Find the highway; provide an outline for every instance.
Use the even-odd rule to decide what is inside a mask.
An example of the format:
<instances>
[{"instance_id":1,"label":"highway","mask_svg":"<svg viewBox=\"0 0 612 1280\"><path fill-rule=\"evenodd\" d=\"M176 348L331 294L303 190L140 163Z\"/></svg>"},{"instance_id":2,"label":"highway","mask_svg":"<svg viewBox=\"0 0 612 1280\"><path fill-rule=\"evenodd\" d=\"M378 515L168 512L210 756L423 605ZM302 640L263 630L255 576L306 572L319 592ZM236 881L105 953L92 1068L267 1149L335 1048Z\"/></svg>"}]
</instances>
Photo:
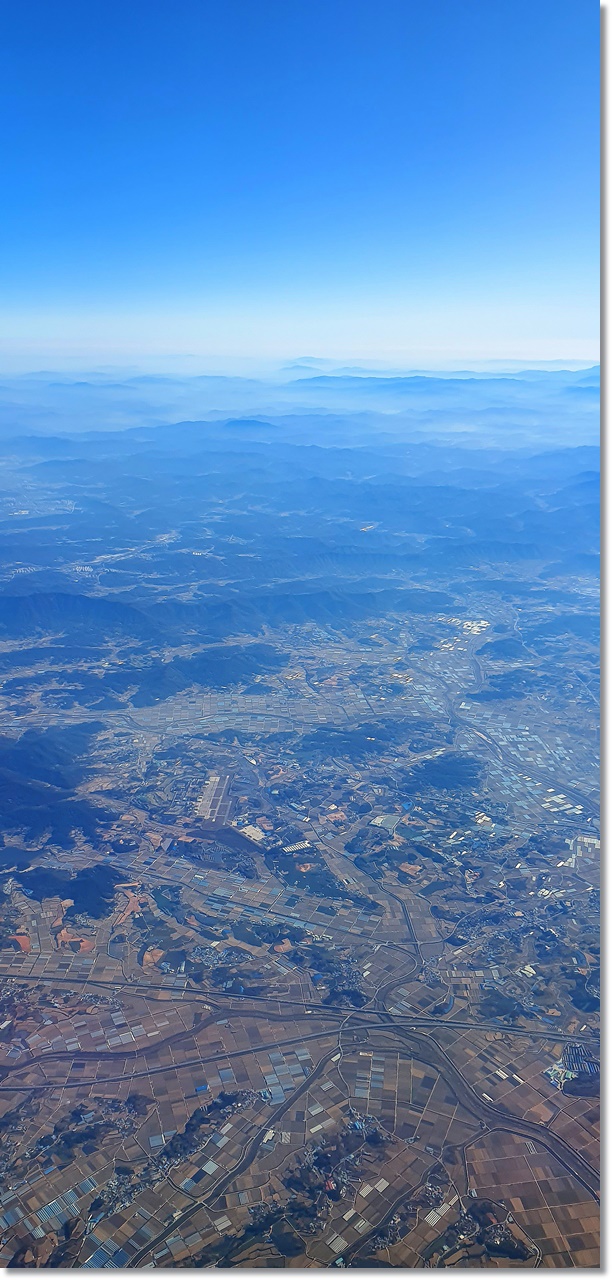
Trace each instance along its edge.
<instances>
[{"instance_id":1,"label":"highway","mask_svg":"<svg viewBox=\"0 0 612 1280\"><path fill-rule=\"evenodd\" d=\"M366 1006L354 1011L344 1006L324 1005L316 1000L293 999L289 997L255 996L242 997L213 995L188 988L174 993L184 1003L203 1004L207 1008L214 1008L220 1016L236 1014L241 1017L264 1016L274 1019L283 1019L282 1009L287 1009L287 1017L303 1016L309 1011L311 1015L344 1019L348 1015L392 1018L388 1011ZM410 1014L393 1016L394 1021L404 1021L410 1025L498 1031L506 1034L560 1042L580 1042L592 1045L599 1035L597 1030L569 1034L555 1028L545 1029L537 1025L533 1027L520 1027L491 1020L458 1020L444 1016ZM121 984L88 978L82 985L85 989L93 987L111 991L115 995L121 991L138 994L144 992L158 999L163 992L164 998L161 1002L166 1004L169 988L154 984L135 982ZM63 977L37 977L31 980L31 985L38 986L41 982L57 985L64 983L73 989L80 984ZM404 974L386 984L382 991L402 984L409 975ZM83 1056L78 1050L71 1055L78 1058ZM45 1058L52 1060L55 1054L46 1054ZM271 1009L262 1008L268 1004L274 1005Z\"/></svg>"},{"instance_id":2,"label":"highway","mask_svg":"<svg viewBox=\"0 0 612 1280\"><path fill-rule=\"evenodd\" d=\"M149 1073L180 1069L185 1066L250 1054L255 1054L283 1043L287 1044L314 1039L333 1032L334 1026L351 1020L352 1030L363 1029L372 1032L378 1029L413 1034L419 1029L473 1031L492 1030L529 1039L541 1039L554 1042L593 1044L593 1036L576 1036L558 1032L553 1028L545 1031L502 1026L495 1022L479 1022L410 1015L402 1017L380 1010L363 1009L352 1011L345 1008L310 1006L313 1015L330 1020L330 1028L320 1032L301 1034L283 1041L276 1040L270 1044L253 1045L243 1050L229 1050L208 1059L200 1058L150 1069ZM267 1020L286 1021L288 1015L272 1010L264 1010L215 1001L217 1007L214 1012L191 1028L182 1029L165 1038L133 1048L89 1051L85 1050L58 1050L30 1056L22 1061L5 1064L0 1068L0 1082L14 1075L56 1062L125 1062L157 1054L161 1048L176 1046L185 1040L197 1038L203 1030L219 1021L219 1014L235 1015L242 1019L259 1017ZM80 1077L78 1081L54 1082L53 1087L75 1087L86 1082L87 1077ZM16 1084L0 1086L0 1092L32 1088ZM116 1078L97 1076L96 1083Z\"/></svg>"},{"instance_id":3,"label":"highway","mask_svg":"<svg viewBox=\"0 0 612 1280\"><path fill-rule=\"evenodd\" d=\"M462 1106L490 1128L499 1129L533 1139L542 1145L562 1163L599 1202L599 1173L582 1154L573 1148L562 1138L544 1125L529 1121L502 1106L487 1101L466 1079L443 1048L431 1037L425 1037L416 1032L395 1026L387 1032L380 1030L370 1040L375 1048L378 1036L389 1034L402 1041L411 1055L435 1069L452 1088Z\"/></svg>"}]
</instances>

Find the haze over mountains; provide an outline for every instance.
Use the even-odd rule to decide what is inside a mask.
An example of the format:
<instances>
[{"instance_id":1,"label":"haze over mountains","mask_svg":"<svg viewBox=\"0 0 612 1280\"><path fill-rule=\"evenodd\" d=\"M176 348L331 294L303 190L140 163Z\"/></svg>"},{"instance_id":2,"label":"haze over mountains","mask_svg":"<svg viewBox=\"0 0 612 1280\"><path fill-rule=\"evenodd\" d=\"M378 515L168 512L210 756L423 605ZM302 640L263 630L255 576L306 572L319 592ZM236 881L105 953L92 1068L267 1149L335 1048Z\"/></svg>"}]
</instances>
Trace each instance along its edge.
<instances>
[{"instance_id":1,"label":"haze over mountains","mask_svg":"<svg viewBox=\"0 0 612 1280\"><path fill-rule=\"evenodd\" d=\"M599 368L489 371L411 372L390 376L381 370L330 368L330 362L296 362L262 377L158 375L119 371L70 374L54 372L6 376L0 379L0 436L117 430L179 421L254 416L275 422L274 438L297 442L304 438L353 445L373 431L378 438L430 440L450 436L465 442L511 445L541 441L596 443L598 424ZM246 430L240 423L233 423L233 433Z\"/></svg>"},{"instance_id":2,"label":"haze over mountains","mask_svg":"<svg viewBox=\"0 0 612 1280\"><path fill-rule=\"evenodd\" d=\"M537 611L524 619L522 635L491 639L482 652L495 664L475 700L520 700L550 677L567 641L597 643L597 615L584 584L597 582L599 457L594 438L598 371L530 371L514 376L317 377L273 386L278 412L156 424L144 401L127 406L136 386L169 408L171 395L218 396L220 380L133 379L124 383L25 380L19 385L32 395L56 397L56 411L73 397L71 429L54 435L51 411L35 432L6 411L0 546L5 567L0 596L0 670L10 702L42 698L44 705L90 713L153 706L193 689L251 688L258 693L287 660L278 636L295 627L328 627L346 638L375 620L419 619L417 649L428 650L442 614L464 617L471 596ZM262 395L261 385L226 378L227 395ZM353 396L372 397L378 408L354 414L340 407ZM298 396L314 398L313 410L281 411L282 398ZM143 422L115 429L119 409ZM82 429L93 417L104 430Z\"/></svg>"}]
</instances>

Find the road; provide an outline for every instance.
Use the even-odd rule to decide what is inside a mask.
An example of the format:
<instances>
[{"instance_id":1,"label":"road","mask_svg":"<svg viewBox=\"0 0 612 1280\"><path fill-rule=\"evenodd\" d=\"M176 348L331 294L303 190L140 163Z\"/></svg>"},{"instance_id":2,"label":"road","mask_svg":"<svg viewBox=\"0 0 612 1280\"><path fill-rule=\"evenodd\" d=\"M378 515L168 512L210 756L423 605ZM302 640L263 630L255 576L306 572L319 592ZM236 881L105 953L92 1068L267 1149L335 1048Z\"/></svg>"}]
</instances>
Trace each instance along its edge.
<instances>
[{"instance_id":1,"label":"road","mask_svg":"<svg viewBox=\"0 0 612 1280\"><path fill-rule=\"evenodd\" d=\"M277 1038L270 1042L255 1046L218 1053L205 1057L200 1056L177 1063L173 1062L155 1067L145 1067L139 1071L121 1075L90 1078L79 1075L78 1079L61 1082L54 1081L27 1085L12 1084L0 1086L0 1093L12 1093L16 1091L30 1092L39 1089L48 1089L52 1090L78 1088L88 1084L100 1085L110 1083L121 1083L173 1071L214 1064L258 1053L285 1047L300 1046L305 1043L327 1038L335 1033L335 1028L331 1027L317 1032L302 1034L283 1039ZM139 1058L141 1053L110 1055L124 1060L128 1058ZM29 1064L29 1069L46 1061L49 1055L45 1055L43 1059L37 1059L35 1063ZM95 1060L97 1055L83 1055L79 1061L86 1056ZM157 1044L168 1044L169 1040ZM73 1059L79 1055L73 1054Z\"/></svg>"},{"instance_id":2,"label":"road","mask_svg":"<svg viewBox=\"0 0 612 1280\"><path fill-rule=\"evenodd\" d=\"M330 1019L330 1027L320 1032L300 1034L298 1041L316 1039L333 1032L334 1026L350 1018L353 1030L366 1029L371 1033L378 1029L412 1034L418 1029L476 1031L492 1030L529 1039L541 1039L549 1041L593 1044L593 1035L570 1035L556 1031L513 1027L493 1022L478 1022L413 1015L392 1015L386 1011L366 1008L353 1011L338 1007L309 1005L314 1016ZM242 1019L262 1017L266 1020L286 1021L287 1015L279 1012L226 1004L216 1000L217 1007L211 1015L190 1028L182 1029L163 1039L131 1049L98 1050L94 1051L60 1050L44 1053L0 1067L0 1081L34 1068L56 1062L125 1062L155 1054L162 1048L175 1046L187 1039L195 1039L205 1029L219 1021L219 1012L234 1015ZM179 1069L195 1064L252 1054L296 1041L296 1036L282 1041L276 1040L270 1044L253 1045L243 1050L230 1050L207 1059L201 1058L155 1068L156 1072ZM87 1082L87 1077L80 1077L79 1081L60 1083L55 1081L52 1087L76 1087ZM33 1088L16 1084L0 1087L1 1092ZM96 1083L116 1078L96 1076ZM146 1071L137 1074L147 1075Z\"/></svg>"}]
</instances>

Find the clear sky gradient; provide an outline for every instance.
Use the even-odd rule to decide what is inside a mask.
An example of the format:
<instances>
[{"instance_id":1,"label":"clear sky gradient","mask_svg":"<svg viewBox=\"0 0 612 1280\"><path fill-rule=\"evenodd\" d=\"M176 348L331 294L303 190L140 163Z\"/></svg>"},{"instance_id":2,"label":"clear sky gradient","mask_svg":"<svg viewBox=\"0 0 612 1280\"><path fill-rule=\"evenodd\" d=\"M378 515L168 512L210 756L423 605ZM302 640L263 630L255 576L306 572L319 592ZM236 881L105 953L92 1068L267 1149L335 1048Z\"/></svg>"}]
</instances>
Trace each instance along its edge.
<instances>
[{"instance_id":1,"label":"clear sky gradient","mask_svg":"<svg viewBox=\"0 0 612 1280\"><path fill-rule=\"evenodd\" d=\"M1 291L0 338L8 361L17 354L60 362L64 355L99 359L189 353L203 357L316 355L422 363L457 358L597 358L598 112L598 3L594 0L52 0L23 0L4 9L0 39L0 93L4 123L0 239Z\"/></svg>"}]
</instances>

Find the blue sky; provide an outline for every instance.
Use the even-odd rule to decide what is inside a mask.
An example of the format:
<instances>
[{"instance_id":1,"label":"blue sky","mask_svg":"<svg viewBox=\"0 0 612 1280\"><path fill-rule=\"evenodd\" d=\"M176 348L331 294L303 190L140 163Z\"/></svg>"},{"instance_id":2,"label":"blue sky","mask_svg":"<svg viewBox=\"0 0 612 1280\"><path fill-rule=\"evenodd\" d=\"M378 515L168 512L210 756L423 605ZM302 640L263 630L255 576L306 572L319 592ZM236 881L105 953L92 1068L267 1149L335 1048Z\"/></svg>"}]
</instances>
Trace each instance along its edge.
<instances>
[{"instance_id":1,"label":"blue sky","mask_svg":"<svg viewBox=\"0 0 612 1280\"><path fill-rule=\"evenodd\" d=\"M7 356L108 358L189 353L200 357L320 355L420 363L455 358L595 359L597 352L598 4L591 0L159 0L23 0L5 9L0 44L4 192L0 201L1 339Z\"/></svg>"}]
</instances>

